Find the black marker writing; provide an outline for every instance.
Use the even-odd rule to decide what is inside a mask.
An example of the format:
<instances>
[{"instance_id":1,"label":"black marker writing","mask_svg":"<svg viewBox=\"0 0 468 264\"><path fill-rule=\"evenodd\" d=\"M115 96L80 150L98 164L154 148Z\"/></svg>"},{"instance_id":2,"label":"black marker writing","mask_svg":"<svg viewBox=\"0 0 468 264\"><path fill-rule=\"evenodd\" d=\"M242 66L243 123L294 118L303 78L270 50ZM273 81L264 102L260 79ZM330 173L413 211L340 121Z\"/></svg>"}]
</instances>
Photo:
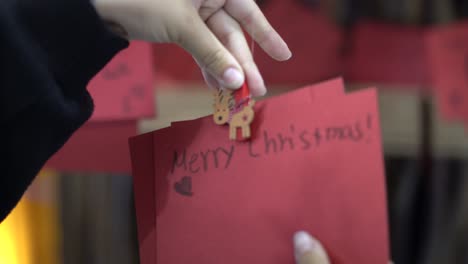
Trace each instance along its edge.
<instances>
[{"instance_id":1,"label":"black marker writing","mask_svg":"<svg viewBox=\"0 0 468 264\"><path fill-rule=\"evenodd\" d=\"M326 128L326 139L327 141L340 140L345 140L350 139L354 141L359 141L362 139L363 135L361 128L359 123L352 125L338 126Z\"/></svg>"},{"instance_id":2,"label":"black marker writing","mask_svg":"<svg viewBox=\"0 0 468 264\"><path fill-rule=\"evenodd\" d=\"M253 145L252 141L249 141L248 144L248 152L250 157L256 158L260 156L260 154L254 152L253 149Z\"/></svg>"},{"instance_id":3,"label":"black marker writing","mask_svg":"<svg viewBox=\"0 0 468 264\"><path fill-rule=\"evenodd\" d=\"M195 152L190 154L190 160L187 159L187 151L185 148L182 152L174 151L174 154L172 162L171 171L172 175L176 169L181 169L185 171L189 170L188 171L193 174L199 173L202 169L206 173L211 167L216 169L221 167L226 169L230 166L232 159L234 155L235 149L234 145L231 145L229 148L219 147L215 149L208 149L204 151Z\"/></svg>"},{"instance_id":4,"label":"black marker writing","mask_svg":"<svg viewBox=\"0 0 468 264\"><path fill-rule=\"evenodd\" d=\"M184 149L181 160L179 162L179 155L177 151L174 151L173 162L171 173L174 173L175 169L183 166L183 169L186 170L187 170L186 157L186 150Z\"/></svg>"},{"instance_id":5,"label":"black marker writing","mask_svg":"<svg viewBox=\"0 0 468 264\"><path fill-rule=\"evenodd\" d=\"M174 151L171 170L172 174L177 170L181 170L185 173L195 174L209 171L213 169L228 169L235 154L239 153L251 158L263 158L270 155L281 155L284 153L292 151L309 151L318 149L327 144L346 141L357 142L364 141L365 135L367 144L371 140L366 136L366 132L372 129L373 125L372 115L368 114L361 121L357 121L353 123L341 125L333 125L307 130L305 129L301 130L291 125L288 130L272 133L264 130L261 136L247 143L245 148L239 148L240 151L236 151L236 144L225 147L210 148L205 150L188 152L186 148L181 151Z\"/></svg>"},{"instance_id":6,"label":"black marker writing","mask_svg":"<svg viewBox=\"0 0 468 264\"><path fill-rule=\"evenodd\" d=\"M311 143L310 142L307 138L308 134L308 131L304 130L299 136L299 138L303 146L302 147L303 150L307 150L311 147Z\"/></svg>"},{"instance_id":7,"label":"black marker writing","mask_svg":"<svg viewBox=\"0 0 468 264\"><path fill-rule=\"evenodd\" d=\"M319 146L321 142L322 138L322 136L320 130L321 129L316 128L314 132L314 135L316 146Z\"/></svg>"},{"instance_id":8,"label":"black marker writing","mask_svg":"<svg viewBox=\"0 0 468 264\"><path fill-rule=\"evenodd\" d=\"M277 144L275 139L274 138L270 138L267 131L265 130L263 133L264 143L265 147L265 151L266 153L270 153L271 148L274 153L278 152L277 151Z\"/></svg>"},{"instance_id":9,"label":"black marker writing","mask_svg":"<svg viewBox=\"0 0 468 264\"><path fill-rule=\"evenodd\" d=\"M130 74L130 71L127 64L125 63L121 63L113 67L106 67L102 72L102 77L106 80L114 80L118 79L122 77Z\"/></svg>"},{"instance_id":10,"label":"black marker writing","mask_svg":"<svg viewBox=\"0 0 468 264\"><path fill-rule=\"evenodd\" d=\"M200 155L196 154L192 154L191 158L189 162L189 171L192 173L197 173L200 169L201 168L197 165L196 164L195 169L193 165L197 163L198 157Z\"/></svg>"}]
</instances>

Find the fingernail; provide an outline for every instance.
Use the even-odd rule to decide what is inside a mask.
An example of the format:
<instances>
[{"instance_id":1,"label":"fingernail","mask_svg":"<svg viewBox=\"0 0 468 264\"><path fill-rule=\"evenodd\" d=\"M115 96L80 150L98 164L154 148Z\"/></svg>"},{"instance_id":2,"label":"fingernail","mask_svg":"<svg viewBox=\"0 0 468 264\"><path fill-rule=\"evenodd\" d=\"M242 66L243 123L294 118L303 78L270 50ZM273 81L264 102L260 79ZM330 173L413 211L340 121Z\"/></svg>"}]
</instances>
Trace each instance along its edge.
<instances>
[{"instance_id":1,"label":"fingernail","mask_svg":"<svg viewBox=\"0 0 468 264\"><path fill-rule=\"evenodd\" d=\"M277 60L282 61L286 61L292 58L293 55L292 52L286 43L283 41L281 45L281 52L282 50L280 57L277 58Z\"/></svg>"},{"instance_id":2,"label":"fingernail","mask_svg":"<svg viewBox=\"0 0 468 264\"><path fill-rule=\"evenodd\" d=\"M254 90L251 90L252 96L257 97L265 96L267 92L267 90L264 84L257 87L260 87Z\"/></svg>"},{"instance_id":3,"label":"fingernail","mask_svg":"<svg viewBox=\"0 0 468 264\"><path fill-rule=\"evenodd\" d=\"M265 96L267 93L267 92L266 88L263 88L261 89L257 92L256 93L254 96L261 97L261 96Z\"/></svg>"},{"instance_id":4,"label":"fingernail","mask_svg":"<svg viewBox=\"0 0 468 264\"><path fill-rule=\"evenodd\" d=\"M294 247L296 260L299 260L300 257L306 253L313 250L315 247L315 242L312 238L307 232L303 231L300 231L295 234L293 239L294 241Z\"/></svg>"},{"instance_id":5,"label":"fingernail","mask_svg":"<svg viewBox=\"0 0 468 264\"><path fill-rule=\"evenodd\" d=\"M230 88L240 88L242 85L244 81L244 77L242 73L238 70L234 68L230 68L226 70L223 75L223 83L224 85L229 87Z\"/></svg>"},{"instance_id":6,"label":"fingernail","mask_svg":"<svg viewBox=\"0 0 468 264\"><path fill-rule=\"evenodd\" d=\"M292 58L293 55L292 52L286 44L287 51L285 55L285 59L286 58L285 60L288 60Z\"/></svg>"}]
</instances>

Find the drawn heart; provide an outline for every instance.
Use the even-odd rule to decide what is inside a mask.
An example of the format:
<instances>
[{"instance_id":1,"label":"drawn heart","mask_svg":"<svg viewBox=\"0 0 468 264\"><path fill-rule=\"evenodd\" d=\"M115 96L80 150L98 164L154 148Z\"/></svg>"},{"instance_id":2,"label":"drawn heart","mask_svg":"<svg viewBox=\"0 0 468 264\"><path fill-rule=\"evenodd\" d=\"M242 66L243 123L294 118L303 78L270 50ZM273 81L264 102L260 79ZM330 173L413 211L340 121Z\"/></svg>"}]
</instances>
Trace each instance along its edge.
<instances>
[{"instance_id":1,"label":"drawn heart","mask_svg":"<svg viewBox=\"0 0 468 264\"><path fill-rule=\"evenodd\" d=\"M188 176L184 176L180 181L175 183L174 186L175 191L180 194L186 196L193 196L192 187L192 178Z\"/></svg>"}]
</instances>

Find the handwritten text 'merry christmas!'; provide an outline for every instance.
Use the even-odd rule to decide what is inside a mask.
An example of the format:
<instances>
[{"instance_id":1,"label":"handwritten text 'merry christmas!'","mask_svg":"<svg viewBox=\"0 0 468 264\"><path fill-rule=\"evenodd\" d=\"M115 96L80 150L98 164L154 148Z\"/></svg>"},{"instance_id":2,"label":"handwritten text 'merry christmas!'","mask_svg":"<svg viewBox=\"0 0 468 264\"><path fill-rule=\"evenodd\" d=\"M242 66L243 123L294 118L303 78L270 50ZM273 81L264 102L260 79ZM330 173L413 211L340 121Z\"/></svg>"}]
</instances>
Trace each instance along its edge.
<instances>
[{"instance_id":1,"label":"handwritten text 'merry christmas!'","mask_svg":"<svg viewBox=\"0 0 468 264\"><path fill-rule=\"evenodd\" d=\"M297 130L295 126L291 125L286 133L271 133L266 130L261 131L254 142L249 142L246 144L235 144L192 152L185 149L173 152L171 168L171 174L182 169L184 174L191 174L204 173L214 169L225 169L229 168L235 155L247 155L252 158L262 158L271 155L277 155L287 151L307 151L319 148L320 146L334 142L350 141L358 143L359 142L369 140L364 133L372 128L372 119L369 115L366 123L358 121L352 124L348 125L318 128L311 130Z\"/></svg>"}]
</instances>

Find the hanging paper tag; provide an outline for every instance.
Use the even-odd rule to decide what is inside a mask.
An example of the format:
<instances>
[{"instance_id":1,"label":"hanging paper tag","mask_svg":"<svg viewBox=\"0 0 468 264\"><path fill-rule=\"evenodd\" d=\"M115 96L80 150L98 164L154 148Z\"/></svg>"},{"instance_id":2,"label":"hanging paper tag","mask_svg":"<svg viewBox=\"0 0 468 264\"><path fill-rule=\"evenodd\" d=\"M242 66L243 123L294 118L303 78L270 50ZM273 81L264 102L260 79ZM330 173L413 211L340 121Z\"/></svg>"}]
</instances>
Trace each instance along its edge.
<instances>
[{"instance_id":1,"label":"hanging paper tag","mask_svg":"<svg viewBox=\"0 0 468 264\"><path fill-rule=\"evenodd\" d=\"M389 258L384 176L378 108L376 90L372 89L346 94L341 80L301 89L259 102L257 108L262 109L261 118L253 127L262 133L254 133L247 144L226 141L226 129L214 124L211 117L181 122L176 125L131 139L130 143L134 173L136 209L142 264L174 264L178 263L209 264L236 264L241 263L274 264L293 263L293 255L287 244L288 238L299 228L309 231L321 240L330 254L330 261L335 264L356 263L364 264L387 263ZM349 238L360 237L355 242Z\"/></svg>"},{"instance_id":2,"label":"hanging paper tag","mask_svg":"<svg viewBox=\"0 0 468 264\"><path fill-rule=\"evenodd\" d=\"M132 41L129 48L120 53L107 64L105 68L92 79L88 87L95 103L95 111L90 121L103 121L134 120L149 117L154 117L155 112L154 91L154 70L151 58L151 45L147 43L139 41Z\"/></svg>"},{"instance_id":3,"label":"hanging paper tag","mask_svg":"<svg viewBox=\"0 0 468 264\"><path fill-rule=\"evenodd\" d=\"M468 27L468 23L461 23L448 26L440 27L430 31L428 34L427 41L429 64L431 71L432 83L442 117L449 121L468 120L468 111L466 105L468 97L467 88L468 90L468 36L467 31Z\"/></svg>"}]
</instances>

